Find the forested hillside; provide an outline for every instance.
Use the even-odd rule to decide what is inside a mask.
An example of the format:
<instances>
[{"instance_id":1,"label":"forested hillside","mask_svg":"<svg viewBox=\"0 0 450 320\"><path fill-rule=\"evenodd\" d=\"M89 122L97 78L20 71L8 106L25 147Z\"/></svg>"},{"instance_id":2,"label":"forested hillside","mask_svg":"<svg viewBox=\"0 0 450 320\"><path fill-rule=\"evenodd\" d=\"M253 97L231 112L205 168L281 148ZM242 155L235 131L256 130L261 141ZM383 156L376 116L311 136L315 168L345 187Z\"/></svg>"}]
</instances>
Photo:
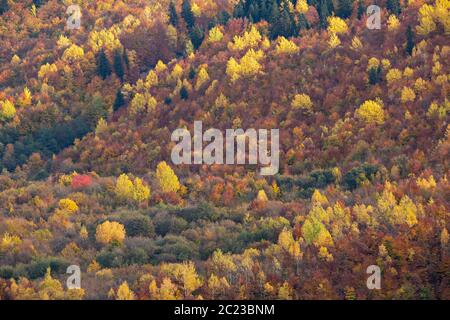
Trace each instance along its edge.
<instances>
[{"instance_id":1,"label":"forested hillside","mask_svg":"<svg viewBox=\"0 0 450 320\"><path fill-rule=\"evenodd\" d=\"M0 0L0 299L450 299L450 182L450 92L450 0L441 0L164 0L30 1ZM194 121L202 121L205 128L259 128L280 130L280 172L274 176L261 176L256 165L173 165L171 133L178 128L193 129ZM81 267L81 289L66 289L66 268L73 264ZM382 270L381 290L368 290L366 269L373 264ZM375 4L381 8L381 29L368 29L366 7ZM80 28L68 28L66 9L76 3L81 9Z\"/></svg>"}]
</instances>

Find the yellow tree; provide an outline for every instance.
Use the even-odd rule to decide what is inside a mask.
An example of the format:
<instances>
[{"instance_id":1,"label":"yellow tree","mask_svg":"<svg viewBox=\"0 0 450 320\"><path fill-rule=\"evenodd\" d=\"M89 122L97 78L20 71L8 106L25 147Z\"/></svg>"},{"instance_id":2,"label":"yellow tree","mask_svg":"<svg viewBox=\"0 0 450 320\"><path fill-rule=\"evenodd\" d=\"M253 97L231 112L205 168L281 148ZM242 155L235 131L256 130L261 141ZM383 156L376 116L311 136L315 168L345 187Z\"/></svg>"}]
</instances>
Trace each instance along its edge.
<instances>
[{"instance_id":1,"label":"yellow tree","mask_svg":"<svg viewBox=\"0 0 450 320\"><path fill-rule=\"evenodd\" d=\"M117 300L134 300L135 298L134 294L130 289L127 282L126 281L122 283L117 290L116 299Z\"/></svg>"},{"instance_id":2,"label":"yellow tree","mask_svg":"<svg viewBox=\"0 0 450 320\"><path fill-rule=\"evenodd\" d=\"M290 55L295 54L299 52L299 48L294 42L289 40L284 37L281 37L278 39L278 43L276 48L276 52L278 55L282 54L286 54Z\"/></svg>"},{"instance_id":3,"label":"yellow tree","mask_svg":"<svg viewBox=\"0 0 450 320\"><path fill-rule=\"evenodd\" d=\"M124 227L121 223L115 222L105 221L105 222L97 226L96 231L96 239L98 243L104 244L117 243L121 244L124 241L126 232Z\"/></svg>"},{"instance_id":4,"label":"yellow tree","mask_svg":"<svg viewBox=\"0 0 450 320\"><path fill-rule=\"evenodd\" d=\"M199 71L198 73L197 80L195 85L195 89L198 90L210 79L209 75L205 66L202 66Z\"/></svg>"},{"instance_id":5,"label":"yellow tree","mask_svg":"<svg viewBox=\"0 0 450 320\"><path fill-rule=\"evenodd\" d=\"M296 109L300 109L310 112L314 111L313 110L313 104L310 97L306 94L296 94L294 97L294 98L291 103L292 108Z\"/></svg>"},{"instance_id":6,"label":"yellow tree","mask_svg":"<svg viewBox=\"0 0 450 320\"><path fill-rule=\"evenodd\" d=\"M355 112L355 116L360 119L366 122L367 123L371 123L380 124L384 123L385 117L384 111L382 106L378 102L371 100L366 100Z\"/></svg>"},{"instance_id":7,"label":"yellow tree","mask_svg":"<svg viewBox=\"0 0 450 320\"><path fill-rule=\"evenodd\" d=\"M217 27L212 28L209 32L208 41L209 43L213 43L220 42L223 38L223 34L220 29L220 28L216 26Z\"/></svg>"},{"instance_id":8,"label":"yellow tree","mask_svg":"<svg viewBox=\"0 0 450 320\"><path fill-rule=\"evenodd\" d=\"M2 120L6 121L11 119L15 116L16 112L15 106L14 105L11 101L7 100L0 102L0 120Z\"/></svg>"},{"instance_id":9,"label":"yellow tree","mask_svg":"<svg viewBox=\"0 0 450 320\"><path fill-rule=\"evenodd\" d=\"M157 165L156 174L157 180L162 192L166 193L171 192L177 192L180 188L181 186L179 182L178 178L172 169L167 164L164 160Z\"/></svg>"}]
</instances>

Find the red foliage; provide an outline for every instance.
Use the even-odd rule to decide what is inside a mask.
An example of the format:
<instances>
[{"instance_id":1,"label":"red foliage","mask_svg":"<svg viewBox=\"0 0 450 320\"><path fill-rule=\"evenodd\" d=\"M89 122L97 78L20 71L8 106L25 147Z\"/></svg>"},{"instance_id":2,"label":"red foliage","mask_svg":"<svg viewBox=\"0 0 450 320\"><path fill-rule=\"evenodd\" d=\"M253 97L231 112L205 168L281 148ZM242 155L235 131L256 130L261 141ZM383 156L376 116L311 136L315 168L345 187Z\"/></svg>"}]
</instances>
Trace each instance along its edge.
<instances>
[{"instance_id":1,"label":"red foliage","mask_svg":"<svg viewBox=\"0 0 450 320\"><path fill-rule=\"evenodd\" d=\"M72 180L71 187L74 189L81 189L89 187L91 184L92 186L92 177L88 175L75 175Z\"/></svg>"}]
</instances>

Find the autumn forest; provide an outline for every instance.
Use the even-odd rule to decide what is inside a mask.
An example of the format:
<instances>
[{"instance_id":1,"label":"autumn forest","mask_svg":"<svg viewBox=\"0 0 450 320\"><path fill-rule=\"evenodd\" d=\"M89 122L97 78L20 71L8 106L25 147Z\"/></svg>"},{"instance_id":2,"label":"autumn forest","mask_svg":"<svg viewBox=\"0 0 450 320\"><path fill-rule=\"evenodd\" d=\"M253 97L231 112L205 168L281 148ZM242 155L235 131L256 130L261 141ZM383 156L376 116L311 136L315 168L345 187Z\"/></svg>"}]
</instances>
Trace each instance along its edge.
<instances>
[{"instance_id":1,"label":"autumn forest","mask_svg":"<svg viewBox=\"0 0 450 320\"><path fill-rule=\"evenodd\" d=\"M450 300L450 0L0 0L0 300L59 300L64 299L159 300L244 299L273 300L333 299L340 300ZM184 128L192 132L195 120L224 132L232 128L279 129L279 173L261 176L259 164L175 164L171 159L174 129ZM68 288L68 270L76 267L81 277L79 287ZM381 272L377 288L369 287L370 267Z\"/></svg>"}]
</instances>

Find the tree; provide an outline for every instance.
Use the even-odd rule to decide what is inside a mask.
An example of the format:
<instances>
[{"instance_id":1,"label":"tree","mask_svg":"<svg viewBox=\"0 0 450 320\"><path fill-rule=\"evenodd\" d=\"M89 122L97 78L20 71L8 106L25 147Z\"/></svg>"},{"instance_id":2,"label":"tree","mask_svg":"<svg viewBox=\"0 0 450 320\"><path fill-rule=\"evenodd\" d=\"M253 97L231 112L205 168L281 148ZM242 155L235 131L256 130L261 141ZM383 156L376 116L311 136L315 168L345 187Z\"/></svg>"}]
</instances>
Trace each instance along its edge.
<instances>
[{"instance_id":1,"label":"tree","mask_svg":"<svg viewBox=\"0 0 450 320\"><path fill-rule=\"evenodd\" d=\"M202 66L199 71L198 73L197 80L195 85L195 89L198 90L210 79L209 75L205 66Z\"/></svg>"},{"instance_id":2,"label":"tree","mask_svg":"<svg viewBox=\"0 0 450 320\"><path fill-rule=\"evenodd\" d=\"M359 0L358 3L357 12L357 16L358 20L360 20L364 14L365 13L365 9L363 0Z\"/></svg>"},{"instance_id":3,"label":"tree","mask_svg":"<svg viewBox=\"0 0 450 320\"><path fill-rule=\"evenodd\" d=\"M119 89L118 91L117 89L115 100L113 106L113 110L116 111L122 107L125 103L123 95L121 89Z\"/></svg>"},{"instance_id":4,"label":"tree","mask_svg":"<svg viewBox=\"0 0 450 320\"><path fill-rule=\"evenodd\" d=\"M389 16L388 21L388 30L390 31L394 31L398 29L400 25L400 23L397 17L397 16L392 14L392 15Z\"/></svg>"},{"instance_id":5,"label":"tree","mask_svg":"<svg viewBox=\"0 0 450 320\"><path fill-rule=\"evenodd\" d=\"M353 4L354 0L338 0L338 3L336 13L337 16L344 19L348 18L352 15L353 9Z\"/></svg>"},{"instance_id":6,"label":"tree","mask_svg":"<svg viewBox=\"0 0 450 320\"><path fill-rule=\"evenodd\" d=\"M378 67L371 67L369 70L369 84L374 85L382 81L382 70L381 65L376 66Z\"/></svg>"},{"instance_id":7,"label":"tree","mask_svg":"<svg viewBox=\"0 0 450 320\"><path fill-rule=\"evenodd\" d=\"M192 11L192 7L190 1L188 0L183 0L182 7L181 15L185 21L186 24L189 30L193 28L195 24L195 17Z\"/></svg>"},{"instance_id":8,"label":"tree","mask_svg":"<svg viewBox=\"0 0 450 320\"><path fill-rule=\"evenodd\" d=\"M172 26L177 27L178 23L178 15L176 9L176 7L174 1L171 1L169 5L169 10L168 8L169 14L169 21Z\"/></svg>"},{"instance_id":9,"label":"tree","mask_svg":"<svg viewBox=\"0 0 450 320\"><path fill-rule=\"evenodd\" d=\"M294 97L293 101L291 103L292 108L297 109L301 109L310 112L313 110L313 104L310 97L306 94L296 94Z\"/></svg>"},{"instance_id":10,"label":"tree","mask_svg":"<svg viewBox=\"0 0 450 320\"><path fill-rule=\"evenodd\" d=\"M384 121L385 117L383 108L378 102L371 100L366 100L355 112L356 117L366 122L367 123L373 123L380 124L384 123Z\"/></svg>"},{"instance_id":11,"label":"tree","mask_svg":"<svg viewBox=\"0 0 450 320\"><path fill-rule=\"evenodd\" d=\"M299 52L299 47L293 42L289 40L284 37L280 37L277 44L276 51L278 55L282 54L286 54L290 55L295 54Z\"/></svg>"},{"instance_id":12,"label":"tree","mask_svg":"<svg viewBox=\"0 0 450 320\"><path fill-rule=\"evenodd\" d=\"M142 202L148 200L150 196L150 188L144 184L142 180L138 178L135 178L134 183L129 179L128 175L122 173L117 180L115 189L115 193L118 199L122 201L127 201Z\"/></svg>"},{"instance_id":13,"label":"tree","mask_svg":"<svg viewBox=\"0 0 450 320\"><path fill-rule=\"evenodd\" d=\"M180 90L180 98L183 100L187 100L189 97L189 93L187 87L183 85Z\"/></svg>"},{"instance_id":14,"label":"tree","mask_svg":"<svg viewBox=\"0 0 450 320\"><path fill-rule=\"evenodd\" d=\"M406 51L410 56L412 53L415 45L414 40L414 34L411 26L408 26L407 29L406 34L407 40L406 47Z\"/></svg>"},{"instance_id":15,"label":"tree","mask_svg":"<svg viewBox=\"0 0 450 320\"><path fill-rule=\"evenodd\" d=\"M402 103L411 102L412 102L415 100L416 96L414 92L411 88L404 86L401 93L401 99Z\"/></svg>"},{"instance_id":16,"label":"tree","mask_svg":"<svg viewBox=\"0 0 450 320\"><path fill-rule=\"evenodd\" d=\"M8 0L1 0L0 3L0 15L1 15L9 10L9 7Z\"/></svg>"},{"instance_id":17,"label":"tree","mask_svg":"<svg viewBox=\"0 0 450 320\"><path fill-rule=\"evenodd\" d=\"M123 225L117 222L106 221L96 227L96 239L98 243L104 244L108 244L113 243L120 244L124 241L125 237L125 229Z\"/></svg>"},{"instance_id":18,"label":"tree","mask_svg":"<svg viewBox=\"0 0 450 320\"><path fill-rule=\"evenodd\" d=\"M345 21L342 19L338 17L333 17L330 17L327 19L328 23L328 28L327 28L330 33L341 34L341 33L345 33L348 31L348 27Z\"/></svg>"},{"instance_id":19,"label":"tree","mask_svg":"<svg viewBox=\"0 0 450 320\"><path fill-rule=\"evenodd\" d=\"M64 198L66 199L61 199L59 202L59 207L60 209L70 213L76 213L79 209L79 208L75 201L71 200L72 199Z\"/></svg>"},{"instance_id":20,"label":"tree","mask_svg":"<svg viewBox=\"0 0 450 320\"><path fill-rule=\"evenodd\" d=\"M201 45L203 41L204 37L204 33L202 29L198 26L194 26L191 30L190 29L189 36L191 40L194 47L194 49L198 49Z\"/></svg>"},{"instance_id":21,"label":"tree","mask_svg":"<svg viewBox=\"0 0 450 320\"><path fill-rule=\"evenodd\" d=\"M387 0L386 5L389 12L397 16L399 16L401 12L401 8L400 1L398 0Z\"/></svg>"},{"instance_id":22,"label":"tree","mask_svg":"<svg viewBox=\"0 0 450 320\"><path fill-rule=\"evenodd\" d=\"M0 102L0 120L3 121L7 121L11 119L15 116L16 112L15 106L14 105L11 101L7 100Z\"/></svg>"},{"instance_id":23,"label":"tree","mask_svg":"<svg viewBox=\"0 0 450 320\"><path fill-rule=\"evenodd\" d=\"M134 300L135 298L134 294L130 289L127 282L126 281L122 283L117 290L116 299L117 300Z\"/></svg>"},{"instance_id":24,"label":"tree","mask_svg":"<svg viewBox=\"0 0 450 320\"><path fill-rule=\"evenodd\" d=\"M51 274L51 270L49 267L44 278L40 283L39 286L39 295L40 299L45 300L60 300L64 298L64 290L61 284L58 280L52 278Z\"/></svg>"},{"instance_id":25,"label":"tree","mask_svg":"<svg viewBox=\"0 0 450 320\"><path fill-rule=\"evenodd\" d=\"M157 180L160 188L162 192L166 193L171 192L177 192L180 188L181 186L179 182L178 178L171 168L167 164L164 160L163 162L161 162L157 165L156 174Z\"/></svg>"},{"instance_id":26,"label":"tree","mask_svg":"<svg viewBox=\"0 0 450 320\"><path fill-rule=\"evenodd\" d=\"M219 42L221 41L223 37L223 33L221 32L220 28L216 26L209 31L208 40L206 40L210 43L214 43Z\"/></svg>"},{"instance_id":27,"label":"tree","mask_svg":"<svg viewBox=\"0 0 450 320\"><path fill-rule=\"evenodd\" d=\"M124 78L124 69L122 55L120 51L119 50L115 50L114 54L113 61L114 70L116 74L120 79L122 82Z\"/></svg>"},{"instance_id":28,"label":"tree","mask_svg":"<svg viewBox=\"0 0 450 320\"><path fill-rule=\"evenodd\" d=\"M97 59L97 74L103 78L101 79L106 79L110 74L111 76L111 68L110 63L108 59L104 50L102 48Z\"/></svg>"}]
</instances>

